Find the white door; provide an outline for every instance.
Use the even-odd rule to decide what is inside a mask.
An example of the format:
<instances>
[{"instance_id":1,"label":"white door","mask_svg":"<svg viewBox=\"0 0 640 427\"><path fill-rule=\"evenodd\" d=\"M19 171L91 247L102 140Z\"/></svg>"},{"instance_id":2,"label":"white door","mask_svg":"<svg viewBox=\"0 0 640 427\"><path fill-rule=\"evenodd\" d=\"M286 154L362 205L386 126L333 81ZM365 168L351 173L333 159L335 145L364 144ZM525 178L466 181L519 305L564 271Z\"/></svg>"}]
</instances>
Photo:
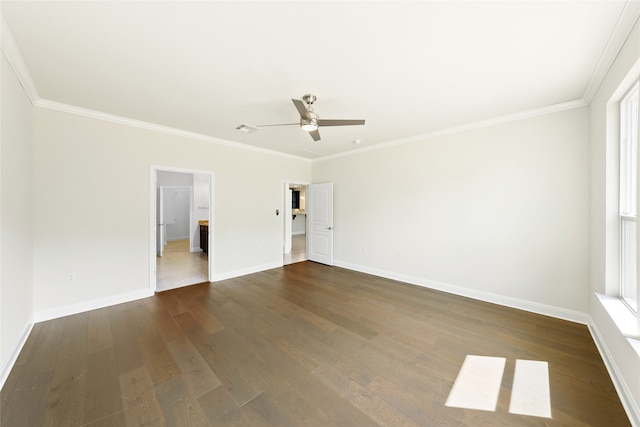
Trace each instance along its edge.
<instances>
[{"instance_id":1,"label":"white door","mask_svg":"<svg viewBox=\"0 0 640 427\"><path fill-rule=\"evenodd\" d=\"M317 262L329 265L333 265L333 183L322 183L320 184L309 184L308 189L307 214L309 223L307 245L308 259Z\"/></svg>"},{"instance_id":2,"label":"white door","mask_svg":"<svg viewBox=\"0 0 640 427\"><path fill-rule=\"evenodd\" d=\"M166 226L164 220L164 203L163 190L162 186L157 188L156 205L156 248L157 256L163 257L163 251L166 238L165 233Z\"/></svg>"},{"instance_id":3,"label":"white door","mask_svg":"<svg viewBox=\"0 0 640 427\"><path fill-rule=\"evenodd\" d=\"M191 223L191 187L186 187L169 186L163 187L163 213L165 228L165 245L170 241L191 239L190 231Z\"/></svg>"}]
</instances>

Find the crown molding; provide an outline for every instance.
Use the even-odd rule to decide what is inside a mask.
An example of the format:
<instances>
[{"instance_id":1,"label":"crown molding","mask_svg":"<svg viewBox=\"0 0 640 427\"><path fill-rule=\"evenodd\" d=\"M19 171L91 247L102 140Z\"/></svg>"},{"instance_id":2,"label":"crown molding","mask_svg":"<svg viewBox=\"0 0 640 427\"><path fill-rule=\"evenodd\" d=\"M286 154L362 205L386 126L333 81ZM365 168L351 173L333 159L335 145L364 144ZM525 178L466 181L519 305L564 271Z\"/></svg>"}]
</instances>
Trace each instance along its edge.
<instances>
[{"instance_id":1,"label":"crown molding","mask_svg":"<svg viewBox=\"0 0 640 427\"><path fill-rule=\"evenodd\" d=\"M213 137L206 135L138 120L97 111L49 100L43 99L39 95L32 77L4 17L0 10L0 48L16 75L20 83L31 102L33 106L82 116L86 117L174 135L191 139L199 140L235 148L299 160L303 160L311 163L310 159L289 154Z\"/></svg>"},{"instance_id":2,"label":"crown molding","mask_svg":"<svg viewBox=\"0 0 640 427\"><path fill-rule=\"evenodd\" d=\"M610 68L633 30L634 27L640 19L640 1L636 0L627 0L605 47L591 76L584 93L583 98L587 104L591 102Z\"/></svg>"},{"instance_id":3,"label":"crown molding","mask_svg":"<svg viewBox=\"0 0 640 427\"><path fill-rule=\"evenodd\" d=\"M574 100L511 114L492 118L485 120L474 122L419 135L378 144L371 146L319 158L312 160L315 162L327 160L359 154L370 151L374 151L400 145L422 141L450 135L457 134L501 124L535 117L587 106L588 104L583 98Z\"/></svg>"},{"instance_id":4,"label":"crown molding","mask_svg":"<svg viewBox=\"0 0 640 427\"><path fill-rule=\"evenodd\" d=\"M298 160L303 160L311 163L310 159L281 152L214 137L198 133L139 120L75 106L45 99L40 99L33 105L37 107L85 117L124 125L182 137L195 140L198 140L234 148L282 157Z\"/></svg>"},{"instance_id":5,"label":"crown molding","mask_svg":"<svg viewBox=\"0 0 640 427\"><path fill-rule=\"evenodd\" d=\"M394 146L406 144L469 131L496 125L563 111L583 107L589 105L583 98L538 108L461 125L432 132L392 141L332 155L311 159L277 151L253 146L202 134L165 126L143 121L101 112L45 99L40 99L33 105L42 108L130 126L202 141L214 143L230 147L293 159L306 161L310 163L337 158L388 148Z\"/></svg>"},{"instance_id":6,"label":"crown molding","mask_svg":"<svg viewBox=\"0 0 640 427\"><path fill-rule=\"evenodd\" d=\"M1 12L0 13L0 47L8 62L14 71L20 83L32 104L36 104L40 98L31 75L24 61L11 32Z\"/></svg>"},{"instance_id":7,"label":"crown molding","mask_svg":"<svg viewBox=\"0 0 640 427\"><path fill-rule=\"evenodd\" d=\"M617 22L592 74L582 98L575 100L504 116L445 129L336 154L313 159L275 151L188 131L74 106L40 98L36 86L3 15L0 10L0 48L14 71L22 87L33 105L39 107L121 124L218 144L236 148L310 162L322 161L390 147L468 131L498 124L585 106L589 104L636 24L640 21L640 0L626 0Z\"/></svg>"}]
</instances>

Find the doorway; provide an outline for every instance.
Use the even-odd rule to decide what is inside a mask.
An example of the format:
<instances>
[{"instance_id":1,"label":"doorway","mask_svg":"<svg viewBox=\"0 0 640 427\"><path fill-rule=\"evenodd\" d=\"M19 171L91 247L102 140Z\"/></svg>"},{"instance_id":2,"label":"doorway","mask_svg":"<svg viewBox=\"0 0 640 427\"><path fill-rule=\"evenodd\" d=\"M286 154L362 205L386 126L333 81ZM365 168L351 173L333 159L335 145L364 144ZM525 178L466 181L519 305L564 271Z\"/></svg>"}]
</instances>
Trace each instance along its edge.
<instances>
[{"instance_id":1,"label":"doorway","mask_svg":"<svg viewBox=\"0 0 640 427\"><path fill-rule=\"evenodd\" d=\"M306 213L307 185L302 183L296 183L286 182L284 185L284 207L283 211L284 219L284 254L283 264L286 265L307 260L307 217Z\"/></svg>"},{"instance_id":2,"label":"doorway","mask_svg":"<svg viewBox=\"0 0 640 427\"><path fill-rule=\"evenodd\" d=\"M161 291L213 280L213 268L213 176L211 172L156 166L151 166L151 201L150 216L152 225L150 271L150 288L154 291Z\"/></svg>"}]
</instances>

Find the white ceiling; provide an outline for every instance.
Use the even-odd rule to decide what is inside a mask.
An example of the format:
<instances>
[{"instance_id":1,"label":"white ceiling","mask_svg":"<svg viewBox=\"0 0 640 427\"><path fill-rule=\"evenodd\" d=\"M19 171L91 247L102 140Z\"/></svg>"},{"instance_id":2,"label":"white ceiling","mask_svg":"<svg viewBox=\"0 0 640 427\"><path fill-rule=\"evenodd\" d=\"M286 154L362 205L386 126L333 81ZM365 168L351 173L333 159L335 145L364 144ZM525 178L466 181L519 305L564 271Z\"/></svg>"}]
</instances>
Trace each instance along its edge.
<instances>
[{"instance_id":1,"label":"white ceiling","mask_svg":"<svg viewBox=\"0 0 640 427\"><path fill-rule=\"evenodd\" d=\"M638 16L640 1L413 1L327 1L315 2L123 1L2 1L1 10L34 84L38 99L64 104L313 159L384 143L401 141L484 120L581 99L588 101ZM314 107L321 118L367 119L364 126L320 128L322 140L315 142L297 126L263 128L252 134L234 130L241 123L255 125L298 122L298 115L290 98L300 98L307 92L319 97Z\"/></svg>"}]
</instances>

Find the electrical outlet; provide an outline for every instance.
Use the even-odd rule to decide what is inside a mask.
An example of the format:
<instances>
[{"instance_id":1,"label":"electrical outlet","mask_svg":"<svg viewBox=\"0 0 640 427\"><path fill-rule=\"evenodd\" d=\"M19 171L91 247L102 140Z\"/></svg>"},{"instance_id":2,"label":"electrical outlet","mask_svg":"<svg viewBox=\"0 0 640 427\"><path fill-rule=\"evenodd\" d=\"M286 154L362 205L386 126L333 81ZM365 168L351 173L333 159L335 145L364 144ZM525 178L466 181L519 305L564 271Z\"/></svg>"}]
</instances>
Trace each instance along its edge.
<instances>
[{"instance_id":1,"label":"electrical outlet","mask_svg":"<svg viewBox=\"0 0 640 427\"><path fill-rule=\"evenodd\" d=\"M67 276L67 279L69 282L77 280L76 279L76 273L74 272L69 272Z\"/></svg>"}]
</instances>

